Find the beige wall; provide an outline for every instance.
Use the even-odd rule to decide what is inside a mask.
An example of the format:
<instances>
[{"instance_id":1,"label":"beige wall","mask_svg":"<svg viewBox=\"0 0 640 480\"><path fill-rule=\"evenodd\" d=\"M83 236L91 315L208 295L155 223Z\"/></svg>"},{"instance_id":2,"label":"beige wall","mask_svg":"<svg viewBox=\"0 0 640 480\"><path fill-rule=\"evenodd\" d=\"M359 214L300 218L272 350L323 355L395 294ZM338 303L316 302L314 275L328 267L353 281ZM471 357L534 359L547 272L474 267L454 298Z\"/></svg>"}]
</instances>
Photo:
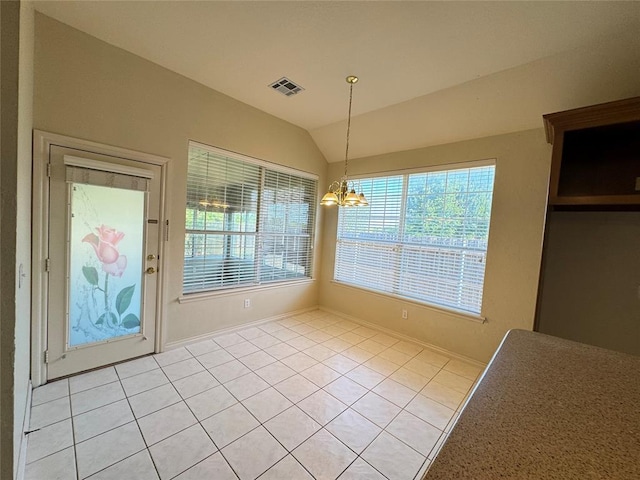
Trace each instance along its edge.
<instances>
[{"instance_id":1,"label":"beige wall","mask_svg":"<svg viewBox=\"0 0 640 480\"><path fill-rule=\"evenodd\" d=\"M402 333L480 361L488 361L505 333L512 328L532 329L536 302L550 161L550 147L546 142L542 128L522 132L360 159L349 162L350 174L355 175L492 158L496 159L496 171L482 313L488 320L484 325L461 316L353 288L346 288L332 282L337 216L335 209L326 214L323 229L322 278L320 288L320 301L321 305ZM329 178L339 178L343 164L330 164ZM401 311L405 307L408 311L408 320L401 320Z\"/></svg>"},{"instance_id":2,"label":"beige wall","mask_svg":"<svg viewBox=\"0 0 640 480\"><path fill-rule=\"evenodd\" d=\"M31 226L31 144L33 87L33 6L31 2L2 2L2 127L1 131L2 173L0 177L2 234L0 246L2 337L0 408L2 426L0 436L0 478L15 478L20 464L19 457L24 436L23 431L28 396L30 341L30 289L29 285ZM20 279L21 270L27 275Z\"/></svg>"},{"instance_id":3,"label":"beige wall","mask_svg":"<svg viewBox=\"0 0 640 480\"><path fill-rule=\"evenodd\" d=\"M327 163L306 131L217 92L40 14L36 14L34 126L38 129L159 155L170 158L167 198L167 211L170 222L170 238L167 248L166 294L165 305L169 324L164 338L170 343L246 322L317 305L317 281L291 287L282 287L260 292L233 294L182 304L177 299L181 294L186 184L187 146L190 139L317 174L321 177L320 184L324 185ZM252 308L243 309L243 298L252 298Z\"/></svg>"},{"instance_id":4,"label":"beige wall","mask_svg":"<svg viewBox=\"0 0 640 480\"><path fill-rule=\"evenodd\" d=\"M633 354L640 355L640 254L638 247L640 236L640 212L552 212L549 216L539 322L539 331L577 341Z\"/></svg>"},{"instance_id":5,"label":"beige wall","mask_svg":"<svg viewBox=\"0 0 640 480\"><path fill-rule=\"evenodd\" d=\"M31 290L30 286L31 274L31 182L32 160L33 98L34 14L33 2L21 1L20 18L19 87L18 138L17 195L16 261L17 274L16 283L16 320L15 341L16 349L14 371L15 378L14 407L15 422L14 427L14 457L17 461L18 450L24 440L23 431L23 423L28 407L28 392L30 373Z\"/></svg>"}]
</instances>

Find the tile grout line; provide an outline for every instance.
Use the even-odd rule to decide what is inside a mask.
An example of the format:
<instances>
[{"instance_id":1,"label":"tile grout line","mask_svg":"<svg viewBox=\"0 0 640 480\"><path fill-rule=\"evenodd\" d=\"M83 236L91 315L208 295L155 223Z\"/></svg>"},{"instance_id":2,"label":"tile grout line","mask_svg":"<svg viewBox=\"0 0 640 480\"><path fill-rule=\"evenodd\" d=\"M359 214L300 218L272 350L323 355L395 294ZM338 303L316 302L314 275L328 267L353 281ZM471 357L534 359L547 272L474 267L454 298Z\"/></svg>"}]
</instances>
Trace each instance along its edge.
<instances>
[{"instance_id":1,"label":"tile grout line","mask_svg":"<svg viewBox=\"0 0 640 480\"><path fill-rule=\"evenodd\" d=\"M75 475L77 480L80 480L80 474L78 464L78 458L76 446L75 435L75 427L73 411L73 406L71 400L71 382L67 379L67 385L69 397L69 405L71 424L71 428L73 447L74 457Z\"/></svg>"},{"instance_id":2,"label":"tile grout line","mask_svg":"<svg viewBox=\"0 0 640 480\"><path fill-rule=\"evenodd\" d=\"M257 478L256 476L256 480L259 480L268 472L274 467L283 461L287 456L291 455L291 456L296 463L297 464L307 472L312 479L316 480L317 477L316 477L297 459L292 453L288 452L287 455L276 462L273 466L269 467L266 471L261 473Z\"/></svg>"}]
</instances>

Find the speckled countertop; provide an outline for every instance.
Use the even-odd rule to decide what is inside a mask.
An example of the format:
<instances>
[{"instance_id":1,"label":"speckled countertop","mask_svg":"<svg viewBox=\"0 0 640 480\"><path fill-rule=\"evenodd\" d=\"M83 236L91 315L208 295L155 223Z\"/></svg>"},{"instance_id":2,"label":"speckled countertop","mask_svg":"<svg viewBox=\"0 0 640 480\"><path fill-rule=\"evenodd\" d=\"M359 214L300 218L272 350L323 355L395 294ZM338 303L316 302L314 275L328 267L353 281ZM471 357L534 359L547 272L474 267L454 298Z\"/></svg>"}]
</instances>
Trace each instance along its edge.
<instances>
[{"instance_id":1,"label":"speckled countertop","mask_svg":"<svg viewBox=\"0 0 640 480\"><path fill-rule=\"evenodd\" d=\"M460 479L615 479L640 479L640 357L615 352L529 331L513 330L508 333L460 416L448 439L424 478L428 480Z\"/></svg>"}]
</instances>

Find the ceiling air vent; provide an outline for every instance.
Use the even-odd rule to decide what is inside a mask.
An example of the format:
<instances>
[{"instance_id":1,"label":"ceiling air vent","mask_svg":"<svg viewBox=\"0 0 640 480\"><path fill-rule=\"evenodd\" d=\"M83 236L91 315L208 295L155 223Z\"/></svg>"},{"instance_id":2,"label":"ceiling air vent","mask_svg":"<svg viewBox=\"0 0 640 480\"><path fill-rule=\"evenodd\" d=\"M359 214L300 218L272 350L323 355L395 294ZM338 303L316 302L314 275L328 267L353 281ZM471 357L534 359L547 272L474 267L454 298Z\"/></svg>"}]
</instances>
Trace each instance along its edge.
<instances>
[{"instance_id":1,"label":"ceiling air vent","mask_svg":"<svg viewBox=\"0 0 640 480\"><path fill-rule=\"evenodd\" d=\"M296 84L292 81L286 77L282 77L282 78L271 84L270 83L270 87L286 96L291 96L297 94L305 89Z\"/></svg>"}]
</instances>

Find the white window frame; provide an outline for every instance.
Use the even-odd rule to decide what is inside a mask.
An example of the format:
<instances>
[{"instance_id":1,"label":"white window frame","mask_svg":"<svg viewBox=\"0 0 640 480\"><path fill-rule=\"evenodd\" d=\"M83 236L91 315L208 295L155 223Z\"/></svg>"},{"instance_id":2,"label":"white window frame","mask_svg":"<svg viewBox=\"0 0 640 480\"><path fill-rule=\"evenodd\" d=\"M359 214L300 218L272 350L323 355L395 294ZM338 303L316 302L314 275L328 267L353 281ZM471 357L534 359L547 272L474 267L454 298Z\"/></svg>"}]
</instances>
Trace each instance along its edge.
<instances>
[{"instance_id":1,"label":"white window frame","mask_svg":"<svg viewBox=\"0 0 640 480\"><path fill-rule=\"evenodd\" d=\"M491 215L495 182L496 159L476 161L381 173L357 178L369 202L370 207L340 207L336 237L336 255L334 261L333 282L382 295L420 304L483 321L482 308ZM441 241L439 246L432 245L428 239L410 240L405 228L415 216L408 218L408 190L409 178L416 175L437 174L482 168L487 172L486 167L490 168L489 212L486 221L486 236L482 242L474 241L473 248L459 247L461 240L457 235L437 237L449 241L449 248ZM426 263L426 271L436 271L435 259L444 263L444 269L456 264L455 256L462 259L457 262L464 266L464 258L466 254L473 255L476 261L481 258L481 269L477 264L471 274L474 281L475 295L471 297L466 290L464 300L450 301L447 296L427 295L416 290L423 285L425 293L431 284L431 292L438 283L419 279L408 280L410 266ZM378 191L383 187L387 189L376 206L376 194L373 190L372 181L376 182ZM465 273L462 269L458 272L452 268L445 273L459 275L456 280L462 286ZM414 249L413 260L408 260L407 251ZM477 280L480 272L481 279L478 301ZM487 194L487 191L471 191L471 194ZM403 284L411 284L414 290L403 288ZM447 253L453 259L447 264ZM367 212L367 208L380 210ZM418 252L431 250L430 254ZM450 191L441 195L451 195ZM377 231L391 233L371 233ZM374 224L384 226L375 228Z\"/></svg>"},{"instance_id":2,"label":"white window frame","mask_svg":"<svg viewBox=\"0 0 640 480\"><path fill-rule=\"evenodd\" d=\"M185 221L185 240L183 244L185 251L183 259L183 294L179 299L181 303L213 295L227 294L255 288L271 288L278 286L311 281L313 277L315 230L317 207L317 192L318 176L314 174L276 164L194 141L189 141L189 153L192 147L207 151L213 155L239 161L257 167L260 173L256 228L254 232L215 230L201 230L188 227ZM240 237L247 235L255 237L255 255L253 261L253 266L255 273L254 281L199 288L185 289L187 275L186 266L187 261L186 244L188 234L205 235L218 235ZM268 190L265 186L265 180L267 173L272 174L282 174L296 177L301 180L312 182L307 223L308 233L301 234L279 233L270 233L261 218L264 212L262 203L264 192ZM305 259L308 270L302 276L293 278L274 279L263 281L261 273L262 262L265 258L264 245L265 238L275 236L299 239L304 237L304 241L308 243L308 252ZM189 209L187 203L184 208Z\"/></svg>"}]
</instances>

